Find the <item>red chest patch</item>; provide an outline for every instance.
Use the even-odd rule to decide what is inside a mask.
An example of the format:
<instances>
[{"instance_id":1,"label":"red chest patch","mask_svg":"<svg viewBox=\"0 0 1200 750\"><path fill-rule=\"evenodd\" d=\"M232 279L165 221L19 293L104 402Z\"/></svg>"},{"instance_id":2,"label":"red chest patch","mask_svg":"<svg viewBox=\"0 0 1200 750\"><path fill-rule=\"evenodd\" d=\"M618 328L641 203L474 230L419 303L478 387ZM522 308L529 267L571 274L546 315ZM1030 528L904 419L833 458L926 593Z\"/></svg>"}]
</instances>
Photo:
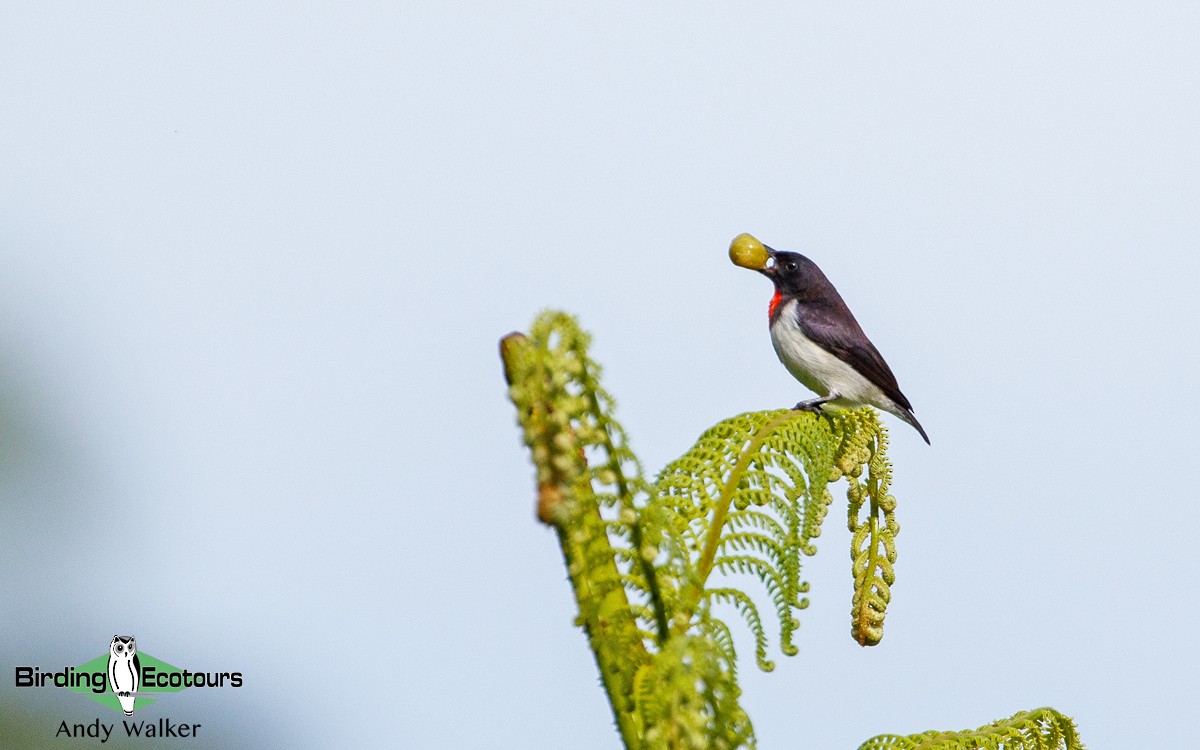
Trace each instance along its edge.
<instances>
[{"instance_id":1,"label":"red chest patch","mask_svg":"<svg viewBox=\"0 0 1200 750\"><path fill-rule=\"evenodd\" d=\"M780 291L777 288L774 295L771 299L769 305L769 321L773 321L775 316L776 311L779 305L782 300L782 296Z\"/></svg>"}]
</instances>

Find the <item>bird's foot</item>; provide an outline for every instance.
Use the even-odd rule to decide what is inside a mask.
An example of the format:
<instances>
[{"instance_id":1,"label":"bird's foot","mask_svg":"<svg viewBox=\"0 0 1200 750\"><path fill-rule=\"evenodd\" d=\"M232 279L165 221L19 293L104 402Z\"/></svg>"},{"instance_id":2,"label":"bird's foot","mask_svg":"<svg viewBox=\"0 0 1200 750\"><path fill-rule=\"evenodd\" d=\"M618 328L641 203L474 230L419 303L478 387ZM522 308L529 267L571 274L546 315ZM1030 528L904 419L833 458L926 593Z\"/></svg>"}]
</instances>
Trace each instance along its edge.
<instances>
[{"instance_id":1,"label":"bird's foot","mask_svg":"<svg viewBox=\"0 0 1200 750\"><path fill-rule=\"evenodd\" d=\"M822 405L840 398L840 394L835 392L824 397L812 399L798 403L792 410L807 411L819 414L823 413Z\"/></svg>"}]
</instances>

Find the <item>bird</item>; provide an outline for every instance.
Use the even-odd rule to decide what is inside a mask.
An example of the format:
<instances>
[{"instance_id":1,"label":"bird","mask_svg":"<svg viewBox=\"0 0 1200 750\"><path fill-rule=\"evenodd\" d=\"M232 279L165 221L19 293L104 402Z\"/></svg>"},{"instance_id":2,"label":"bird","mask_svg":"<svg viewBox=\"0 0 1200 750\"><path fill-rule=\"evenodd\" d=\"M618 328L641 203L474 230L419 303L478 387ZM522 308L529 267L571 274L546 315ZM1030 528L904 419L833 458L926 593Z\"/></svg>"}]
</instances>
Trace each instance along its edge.
<instances>
[{"instance_id":1,"label":"bird","mask_svg":"<svg viewBox=\"0 0 1200 750\"><path fill-rule=\"evenodd\" d=\"M790 374L819 396L796 404L795 409L819 412L824 404L851 406L869 405L893 414L916 429L926 443L931 444L928 435L914 414L910 401L900 390L892 370L866 335L837 290L817 265L803 254L772 249L748 234L736 237L729 253L736 264L756 270L771 279L775 290L769 304L770 335L775 352Z\"/></svg>"}]
</instances>

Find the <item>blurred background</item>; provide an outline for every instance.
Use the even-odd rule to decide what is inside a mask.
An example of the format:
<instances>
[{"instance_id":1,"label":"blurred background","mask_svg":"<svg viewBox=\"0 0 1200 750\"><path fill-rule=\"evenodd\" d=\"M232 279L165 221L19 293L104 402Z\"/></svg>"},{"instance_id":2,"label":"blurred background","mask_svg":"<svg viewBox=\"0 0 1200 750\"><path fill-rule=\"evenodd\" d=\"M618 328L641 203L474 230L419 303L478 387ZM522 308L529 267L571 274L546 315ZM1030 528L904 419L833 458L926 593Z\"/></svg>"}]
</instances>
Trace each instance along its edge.
<instances>
[{"instance_id":1,"label":"blurred background","mask_svg":"<svg viewBox=\"0 0 1200 750\"><path fill-rule=\"evenodd\" d=\"M900 524L898 575L883 644L864 651L849 638L849 539L836 507L806 573L813 590L798 638L801 653L765 676L743 662L744 703L764 748L851 748L876 733L968 728L1046 704L1074 716L1091 750L1176 745L1191 735L1196 679L1195 458L1200 218L1200 9L1193 3L652 4L406 3L7 4L0 11L0 578L1 747L53 746L58 721L119 720L67 691L14 689L13 666L75 666L104 653L113 633L135 635L142 650L181 668L244 672L241 690L185 690L138 715L204 725L189 747L613 748L619 743L574 611L553 533L533 521L532 475L502 383L495 342L548 306L578 314L648 471L681 454L706 427L734 413L790 405L807 395L774 358L765 324L770 283L728 263L727 242L742 230L819 262L897 374L934 444L891 418Z\"/></svg>"}]
</instances>

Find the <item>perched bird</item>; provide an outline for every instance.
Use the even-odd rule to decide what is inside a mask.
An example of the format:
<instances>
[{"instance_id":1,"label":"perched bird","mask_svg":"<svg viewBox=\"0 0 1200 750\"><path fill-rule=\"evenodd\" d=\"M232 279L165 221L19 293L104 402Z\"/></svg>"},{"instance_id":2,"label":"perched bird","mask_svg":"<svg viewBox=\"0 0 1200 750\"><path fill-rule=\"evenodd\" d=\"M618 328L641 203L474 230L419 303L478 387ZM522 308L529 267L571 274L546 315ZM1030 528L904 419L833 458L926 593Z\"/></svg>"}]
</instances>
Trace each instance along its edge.
<instances>
[{"instance_id":1,"label":"perched bird","mask_svg":"<svg viewBox=\"0 0 1200 750\"><path fill-rule=\"evenodd\" d=\"M730 256L736 264L756 270L770 278L774 284L774 293L769 306L770 335L776 353L788 372L820 397L796 404L795 409L820 411L823 404L855 406L870 405L893 414L914 427L928 444L930 439L914 415L910 402L902 393L890 368L865 334L838 292L814 262L801 254L774 250L746 233L736 238L730 248Z\"/></svg>"}]
</instances>

